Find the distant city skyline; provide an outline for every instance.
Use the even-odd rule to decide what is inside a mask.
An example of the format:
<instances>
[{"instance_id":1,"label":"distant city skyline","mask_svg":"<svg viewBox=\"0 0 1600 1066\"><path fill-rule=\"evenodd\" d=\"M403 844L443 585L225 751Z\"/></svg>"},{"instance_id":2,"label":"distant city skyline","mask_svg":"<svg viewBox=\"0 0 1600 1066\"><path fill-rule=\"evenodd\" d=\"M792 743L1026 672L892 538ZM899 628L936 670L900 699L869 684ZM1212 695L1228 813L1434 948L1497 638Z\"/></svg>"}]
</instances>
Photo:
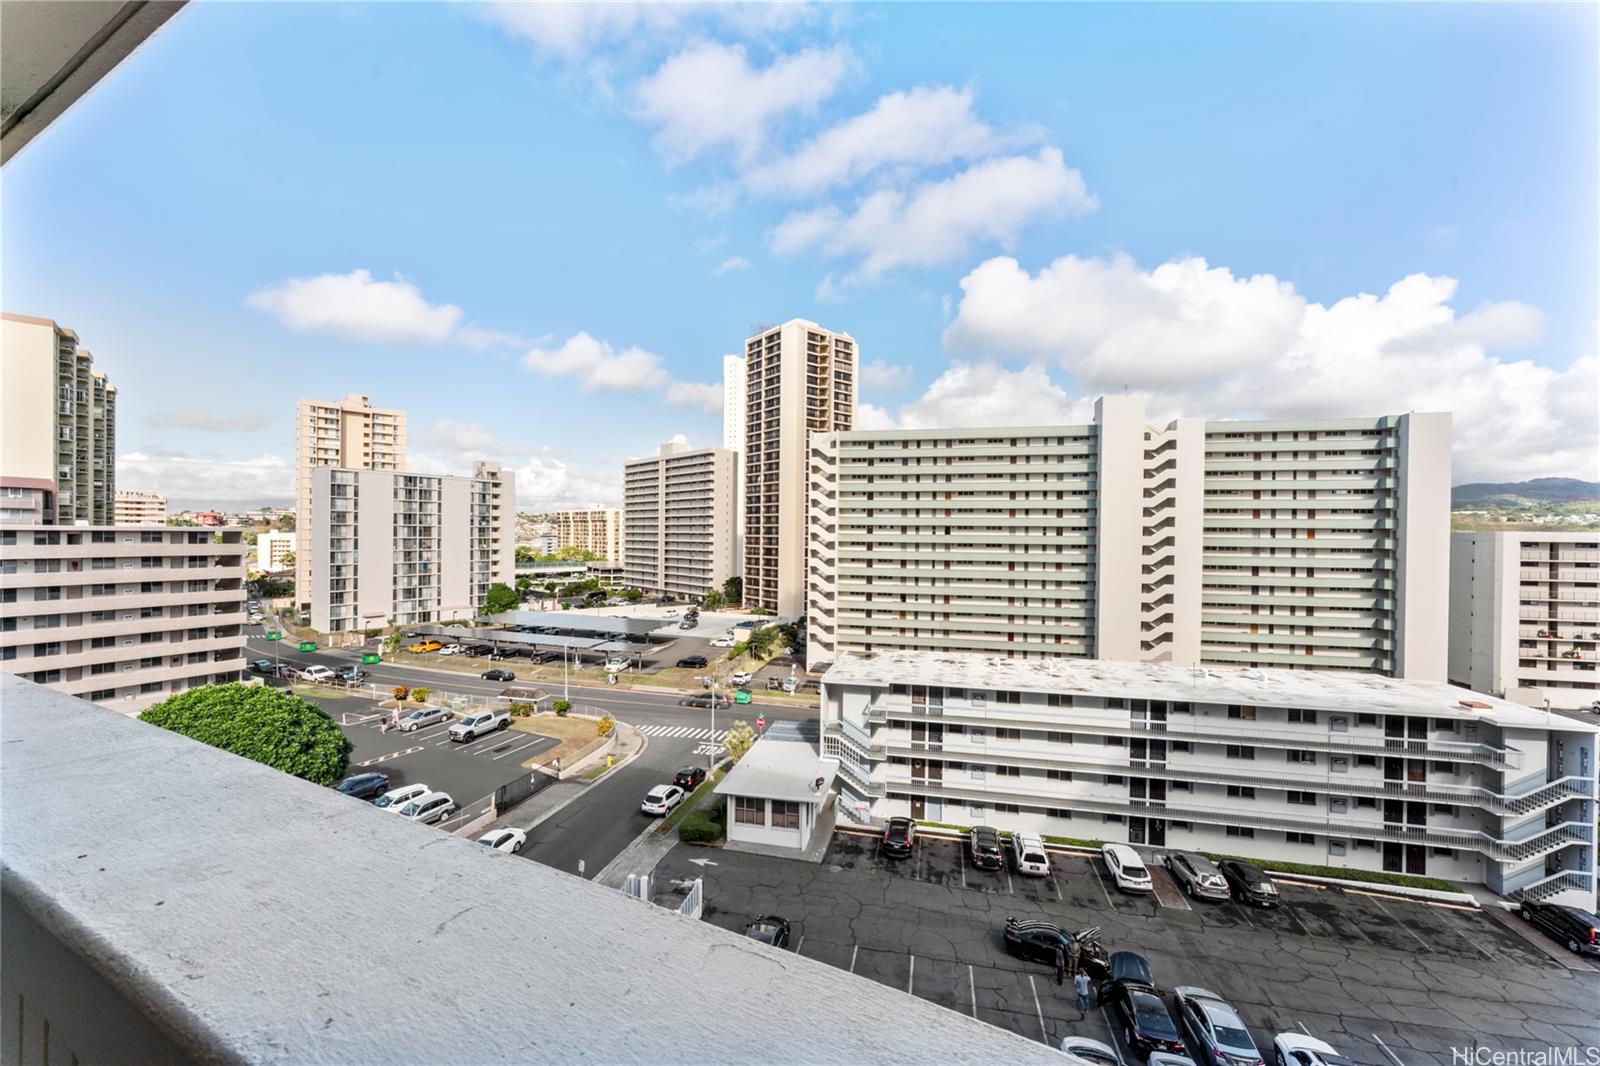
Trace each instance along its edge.
<instances>
[{"instance_id":1,"label":"distant city skyline","mask_svg":"<svg viewBox=\"0 0 1600 1066\"><path fill-rule=\"evenodd\" d=\"M409 415L408 469L465 476L480 459L504 464L524 511L621 505L623 461L681 433L693 448L721 440L722 360L761 324L803 317L852 334L862 346L860 427L1080 423L1094 395L1147 392L1151 417L1329 418L1401 410L1453 412L1453 482L1598 476L1596 161L1596 92L1593 7L776 7L192 5L6 167L5 311L69 322L119 389L117 485L166 495L172 509L293 504L295 404L357 392Z\"/></svg>"}]
</instances>

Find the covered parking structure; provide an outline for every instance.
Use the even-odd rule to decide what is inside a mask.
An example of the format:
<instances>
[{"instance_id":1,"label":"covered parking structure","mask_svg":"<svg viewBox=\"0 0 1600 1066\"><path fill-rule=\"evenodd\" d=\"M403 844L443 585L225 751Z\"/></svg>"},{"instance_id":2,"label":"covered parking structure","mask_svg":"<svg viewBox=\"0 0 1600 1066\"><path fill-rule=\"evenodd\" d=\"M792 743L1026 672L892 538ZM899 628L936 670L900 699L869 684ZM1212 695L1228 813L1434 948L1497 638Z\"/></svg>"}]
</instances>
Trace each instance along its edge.
<instances>
[{"instance_id":1,"label":"covered parking structure","mask_svg":"<svg viewBox=\"0 0 1600 1066\"><path fill-rule=\"evenodd\" d=\"M584 652L606 653L605 641L595 637L577 637L554 634L529 633L497 628L423 625L411 628L407 632L452 643L483 643L500 650L513 648L560 652L564 655L572 655L575 662L581 663Z\"/></svg>"},{"instance_id":2,"label":"covered parking structure","mask_svg":"<svg viewBox=\"0 0 1600 1066\"><path fill-rule=\"evenodd\" d=\"M579 612L510 611L491 616L490 621L502 626L544 630L548 632L581 637L594 637L606 640L642 643L650 641L656 631L677 625L677 619L671 619L595 615Z\"/></svg>"}]
</instances>

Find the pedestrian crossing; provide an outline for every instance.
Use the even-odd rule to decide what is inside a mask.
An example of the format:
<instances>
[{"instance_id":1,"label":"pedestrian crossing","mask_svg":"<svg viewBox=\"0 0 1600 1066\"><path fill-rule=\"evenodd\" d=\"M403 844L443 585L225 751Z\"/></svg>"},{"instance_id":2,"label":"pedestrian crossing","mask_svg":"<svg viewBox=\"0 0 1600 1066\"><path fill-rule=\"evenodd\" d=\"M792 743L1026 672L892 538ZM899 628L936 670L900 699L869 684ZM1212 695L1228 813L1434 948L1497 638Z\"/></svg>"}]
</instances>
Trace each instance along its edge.
<instances>
[{"instance_id":1,"label":"pedestrian crossing","mask_svg":"<svg viewBox=\"0 0 1600 1066\"><path fill-rule=\"evenodd\" d=\"M659 725L634 725L637 731L647 736L667 738L677 738L707 741L720 741L728 735L726 730L713 731L707 728L697 728L685 726Z\"/></svg>"}]
</instances>

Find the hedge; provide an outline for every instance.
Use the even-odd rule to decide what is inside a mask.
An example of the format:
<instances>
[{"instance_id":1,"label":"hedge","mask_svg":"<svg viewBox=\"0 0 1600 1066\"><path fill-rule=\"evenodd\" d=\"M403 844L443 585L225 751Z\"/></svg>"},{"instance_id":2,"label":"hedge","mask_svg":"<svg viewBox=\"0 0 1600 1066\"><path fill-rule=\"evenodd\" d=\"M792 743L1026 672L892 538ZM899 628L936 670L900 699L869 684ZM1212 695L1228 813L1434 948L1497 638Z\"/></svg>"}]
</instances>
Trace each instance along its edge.
<instances>
[{"instance_id":1,"label":"hedge","mask_svg":"<svg viewBox=\"0 0 1600 1066\"><path fill-rule=\"evenodd\" d=\"M721 838L724 834L723 824L714 819L708 811L698 810L690 813L678 826L678 834L680 841L690 844L709 844Z\"/></svg>"},{"instance_id":2,"label":"hedge","mask_svg":"<svg viewBox=\"0 0 1600 1066\"><path fill-rule=\"evenodd\" d=\"M1384 871L1375 871L1343 867L1331 867L1230 855L1203 853L1215 861L1232 860L1248 863L1267 871L1292 875L1296 874L1448 892L1464 892L1461 885L1438 878Z\"/></svg>"},{"instance_id":3,"label":"hedge","mask_svg":"<svg viewBox=\"0 0 1600 1066\"><path fill-rule=\"evenodd\" d=\"M342 777L347 769L352 745L341 729L321 708L287 691L264 686L232 683L188 690L156 704L139 715L140 720L319 784L330 784Z\"/></svg>"}]
</instances>

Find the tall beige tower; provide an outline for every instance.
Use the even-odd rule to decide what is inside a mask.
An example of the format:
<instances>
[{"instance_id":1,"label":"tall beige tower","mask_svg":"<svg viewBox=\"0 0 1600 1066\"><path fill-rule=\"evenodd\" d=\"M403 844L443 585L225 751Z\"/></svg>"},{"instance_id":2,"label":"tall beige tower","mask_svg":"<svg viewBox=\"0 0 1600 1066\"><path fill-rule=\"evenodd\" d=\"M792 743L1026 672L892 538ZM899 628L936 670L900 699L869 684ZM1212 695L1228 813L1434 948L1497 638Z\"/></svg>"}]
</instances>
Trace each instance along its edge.
<instances>
[{"instance_id":1,"label":"tall beige tower","mask_svg":"<svg viewBox=\"0 0 1600 1066\"><path fill-rule=\"evenodd\" d=\"M337 402L301 401L298 406L297 435L296 529L300 548L296 553L296 597L303 607L309 607L313 578L312 565L317 548L311 508L312 472L318 467L329 466L352 470L404 471L405 467L405 415L403 411L373 408L366 395L352 394Z\"/></svg>"},{"instance_id":2,"label":"tall beige tower","mask_svg":"<svg viewBox=\"0 0 1600 1066\"><path fill-rule=\"evenodd\" d=\"M856 403L858 353L854 338L797 318L758 333L746 340L746 421L744 465L744 600L746 607L760 607L790 620L805 614L806 592L807 458L812 434L852 430Z\"/></svg>"},{"instance_id":3,"label":"tall beige tower","mask_svg":"<svg viewBox=\"0 0 1600 1066\"><path fill-rule=\"evenodd\" d=\"M7 313L3 317L3 358L0 362L0 500L0 522L109 525L114 521L116 389L103 373L93 369L91 352L78 346L77 334L51 320Z\"/></svg>"}]
</instances>

